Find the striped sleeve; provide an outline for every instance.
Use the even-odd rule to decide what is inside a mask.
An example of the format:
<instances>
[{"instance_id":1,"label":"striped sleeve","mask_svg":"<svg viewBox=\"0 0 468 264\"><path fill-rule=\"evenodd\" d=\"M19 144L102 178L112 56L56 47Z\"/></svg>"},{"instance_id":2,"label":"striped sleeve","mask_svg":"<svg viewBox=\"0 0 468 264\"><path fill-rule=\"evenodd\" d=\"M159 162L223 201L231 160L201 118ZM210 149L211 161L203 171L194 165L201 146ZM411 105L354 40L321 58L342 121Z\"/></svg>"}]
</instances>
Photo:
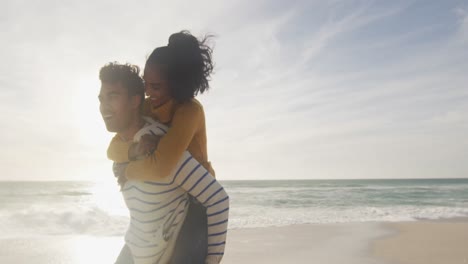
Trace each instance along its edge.
<instances>
[{"instance_id":1,"label":"striped sleeve","mask_svg":"<svg viewBox=\"0 0 468 264\"><path fill-rule=\"evenodd\" d=\"M183 176L175 174L174 181L202 204L207 210L208 238L208 252L206 262L208 264L220 263L223 256L226 242L229 210L229 196L219 182L200 164L187 153L183 158L187 161L183 167Z\"/></svg>"}]
</instances>

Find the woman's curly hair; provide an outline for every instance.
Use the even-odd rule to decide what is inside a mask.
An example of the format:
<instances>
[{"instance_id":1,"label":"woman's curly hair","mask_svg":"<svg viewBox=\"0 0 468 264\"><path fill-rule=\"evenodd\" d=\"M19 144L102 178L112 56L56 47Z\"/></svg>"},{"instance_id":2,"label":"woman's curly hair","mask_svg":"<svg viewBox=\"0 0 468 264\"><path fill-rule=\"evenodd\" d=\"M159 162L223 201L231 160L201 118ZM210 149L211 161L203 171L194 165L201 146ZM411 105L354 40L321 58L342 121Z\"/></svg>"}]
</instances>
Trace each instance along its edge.
<instances>
[{"instance_id":1,"label":"woman's curly hair","mask_svg":"<svg viewBox=\"0 0 468 264\"><path fill-rule=\"evenodd\" d=\"M213 36L207 35L200 41L188 31L181 31L170 36L168 45L156 48L147 59L146 66L151 65L157 65L161 70L167 79L172 97L179 102L183 102L195 97L198 93L202 94L209 89L209 84L210 76L213 71L214 65L212 61L212 48L208 46L208 42Z\"/></svg>"}]
</instances>

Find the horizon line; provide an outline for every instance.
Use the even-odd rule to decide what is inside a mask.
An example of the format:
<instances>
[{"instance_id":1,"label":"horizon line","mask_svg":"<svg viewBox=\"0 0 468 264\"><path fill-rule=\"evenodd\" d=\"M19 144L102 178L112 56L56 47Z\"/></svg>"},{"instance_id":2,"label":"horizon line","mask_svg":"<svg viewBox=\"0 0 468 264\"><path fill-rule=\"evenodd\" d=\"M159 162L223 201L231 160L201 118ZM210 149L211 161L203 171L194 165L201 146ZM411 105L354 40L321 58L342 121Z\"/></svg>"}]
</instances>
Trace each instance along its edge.
<instances>
[{"instance_id":1,"label":"horizon line","mask_svg":"<svg viewBox=\"0 0 468 264\"><path fill-rule=\"evenodd\" d=\"M316 178L310 179L310 178L280 179L253 179L231 180L218 180L221 182L228 182L251 181L310 181L315 181L328 180L332 181L359 180L449 180L464 179L468 180L468 176L466 177L461 177L439 178ZM54 182L58 183L63 182L95 182L93 183L106 182L101 180L96 181L88 180L0 180L0 183L27 183L35 182L33 183Z\"/></svg>"}]
</instances>

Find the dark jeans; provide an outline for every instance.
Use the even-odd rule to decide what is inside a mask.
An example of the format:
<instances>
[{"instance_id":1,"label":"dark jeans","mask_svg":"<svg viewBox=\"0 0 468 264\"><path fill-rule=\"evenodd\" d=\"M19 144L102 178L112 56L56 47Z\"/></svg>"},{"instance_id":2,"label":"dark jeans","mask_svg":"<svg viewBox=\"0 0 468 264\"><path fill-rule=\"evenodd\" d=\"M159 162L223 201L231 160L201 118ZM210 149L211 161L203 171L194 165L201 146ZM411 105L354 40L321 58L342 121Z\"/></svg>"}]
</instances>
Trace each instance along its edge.
<instances>
[{"instance_id":1,"label":"dark jeans","mask_svg":"<svg viewBox=\"0 0 468 264\"><path fill-rule=\"evenodd\" d=\"M189 196L190 202L186 218L180 231L170 263L173 264L203 264L205 261L207 253L207 220L206 209L191 196ZM117 259L115 264L133 264L133 261L130 249L126 246L124 246L121 251Z\"/></svg>"}]
</instances>

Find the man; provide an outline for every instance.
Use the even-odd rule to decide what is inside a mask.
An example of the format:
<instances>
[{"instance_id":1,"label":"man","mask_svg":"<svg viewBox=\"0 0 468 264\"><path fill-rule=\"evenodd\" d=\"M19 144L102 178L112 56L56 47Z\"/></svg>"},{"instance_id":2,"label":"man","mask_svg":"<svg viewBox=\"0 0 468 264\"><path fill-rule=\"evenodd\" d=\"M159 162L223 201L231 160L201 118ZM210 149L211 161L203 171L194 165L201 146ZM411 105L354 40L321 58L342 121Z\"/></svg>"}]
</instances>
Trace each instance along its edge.
<instances>
[{"instance_id":1,"label":"man","mask_svg":"<svg viewBox=\"0 0 468 264\"><path fill-rule=\"evenodd\" d=\"M120 264L141 263L219 263L224 252L229 205L229 197L219 184L187 151L174 172L169 176L156 182L127 181L123 172L127 164L114 164L114 171L121 187L124 198L130 211L131 221L129 228L125 236L126 244L122 250L116 263ZM101 113L108 131L117 133L116 137L120 137L124 141L133 146L132 151L129 155L130 160L143 159L151 154L147 146L140 146L134 142L142 138L156 134L162 136L168 128L140 115L144 94L144 86L137 66L126 64L111 63L104 66L100 72L101 88L99 96ZM187 217L189 201L188 196L189 192L193 196L207 208L207 222L204 227L192 226L185 228ZM193 237L194 229L208 231L208 241L205 242L208 252L193 251L190 243L180 243L179 241L187 240L196 242L197 237ZM150 147L154 150L158 140Z\"/></svg>"}]
</instances>

